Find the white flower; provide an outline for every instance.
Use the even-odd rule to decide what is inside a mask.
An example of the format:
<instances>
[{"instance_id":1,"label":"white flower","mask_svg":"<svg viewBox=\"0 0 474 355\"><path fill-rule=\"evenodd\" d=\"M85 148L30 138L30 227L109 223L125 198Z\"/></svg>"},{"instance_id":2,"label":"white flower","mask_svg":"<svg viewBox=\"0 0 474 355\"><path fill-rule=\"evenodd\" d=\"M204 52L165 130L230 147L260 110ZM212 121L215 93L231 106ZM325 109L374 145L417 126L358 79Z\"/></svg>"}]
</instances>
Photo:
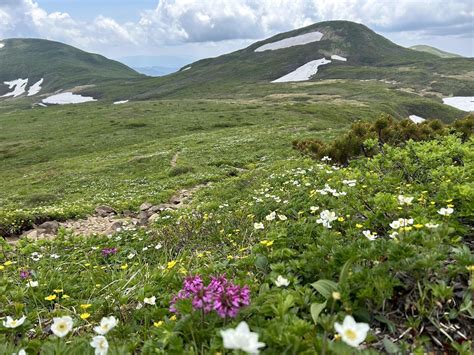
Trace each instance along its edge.
<instances>
[{"instance_id":1,"label":"white flower","mask_svg":"<svg viewBox=\"0 0 474 355\"><path fill-rule=\"evenodd\" d=\"M430 229L435 229L439 227L439 224L427 223L426 222L425 227L426 227Z\"/></svg>"},{"instance_id":2,"label":"white flower","mask_svg":"<svg viewBox=\"0 0 474 355\"><path fill-rule=\"evenodd\" d=\"M57 317L53 318L53 323L51 327L52 332L57 336L61 338L65 336L72 330L73 326L73 321L71 317L69 316L65 316L61 317Z\"/></svg>"},{"instance_id":3,"label":"white flower","mask_svg":"<svg viewBox=\"0 0 474 355\"><path fill-rule=\"evenodd\" d=\"M34 288L39 286L39 282L37 281L28 281L27 283L27 287L29 287Z\"/></svg>"},{"instance_id":4,"label":"white flower","mask_svg":"<svg viewBox=\"0 0 474 355\"><path fill-rule=\"evenodd\" d=\"M90 343L90 344L95 350L95 355L106 355L108 351L109 345L107 340L103 335L99 335L94 337Z\"/></svg>"},{"instance_id":5,"label":"white flower","mask_svg":"<svg viewBox=\"0 0 474 355\"><path fill-rule=\"evenodd\" d=\"M345 343L353 347L358 347L365 339L367 335L368 330L370 329L368 324L364 323L356 323L352 316L347 315L344 320L342 325L336 322L334 326L336 330L342 338Z\"/></svg>"},{"instance_id":6,"label":"white flower","mask_svg":"<svg viewBox=\"0 0 474 355\"><path fill-rule=\"evenodd\" d=\"M15 353L11 354L14 355L27 355L26 351L24 349L20 349L18 353L17 354Z\"/></svg>"},{"instance_id":7,"label":"white flower","mask_svg":"<svg viewBox=\"0 0 474 355\"><path fill-rule=\"evenodd\" d=\"M148 251L149 248L148 247L144 247L143 246L142 251Z\"/></svg>"},{"instance_id":8,"label":"white flower","mask_svg":"<svg viewBox=\"0 0 474 355\"><path fill-rule=\"evenodd\" d=\"M126 257L131 260L132 259L135 257L135 253L132 252Z\"/></svg>"},{"instance_id":9,"label":"white flower","mask_svg":"<svg viewBox=\"0 0 474 355\"><path fill-rule=\"evenodd\" d=\"M26 318L26 316L22 316L21 318L17 319L13 319L12 317L8 316L6 317L6 321L4 320L3 322L3 326L7 328L16 328L22 325L24 322Z\"/></svg>"},{"instance_id":10,"label":"white flower","mask_svg":"<svg viewBox=\"0 0 474 355\"><path fill-rule=\"evenodd\" d=\"M327 228L332 228L331 223L332 222L336 220L337 220L338 217L336 216L335 212L327 210L325 210L320 213L320 217L316 222L320 224L324 224L322 225Z\"/></svg>"},{"instance_id":11,"label":"white flower","mask_svg":"<svg viewBox=\"0 0 474 355\"><path fill-rule=\"evenodd\" d=\"M162 244L160 243L158 243L155 247L156 250L158 250L162 248Z\"/></svg>"},{"instance_id":12,"label":"white flower","mask_svg":"<svg viewBox=\"0 0 474 355\"><path fill-rule=\"evenodd\" d=\"M320 160L323 161L330 161L333 159L329 158L331 157L325 156Z\"/></svg>"},{"instance_id":13,"label":"white flower","mask_svg":"<svg viewBox=\"0 0 474 355\"><path fill-rule=\"evenodd\" d=\"M156 298L157 297L153 296L148 298L146 296L143 301L146 304L152 305L156 305Z\"/></svg>"},{"instance_id":14,"label":"white flower","mask_svg":"<svg viewBox=\"0 0 474 355\"><path fill-rule=\"evenodd\" d=\"M274 212L272 212L264 218L268 221L273 221L276 217L276 212L272 211Z\"/></svg>"},{"instance_id":15,"label":"white flower","mask_svg":"<svg viewBox=\"0 0 474 355\"><path fill-rule=\"evenodd\" d=\"M112 329L118 324L118 322L114 316L110 316L108 317L104 317L102 318L99 326L94 327L94 331L98 334L100 335L104 335L110 331Z\"/></svg>"},{"instance_id":16,"label":"white flower","mask_svg":"<svg viewBox=\"0 0 474 355\"><path fill-rule=\"evenodd\" d=\"M392 229L398 229L402 227L405 227L409 225L412 225L414 221L412 220L414 219L409 219L399 218L398 220L394 220L393 222L389 224Z\"/></svg>"},{"instance_id":17,"label":"white flower","mask_svg":"<svg viewBox=\"0 0 474 355\"><path fill-rule=\"evenodd\" d=\"M445 216L447 216L451 215L454 211L454 209L450 207L446 208L440 208L442 209L438 210L438 214Z\"/></svg>"},{"instance_id":18,"label":"white flower","mask_svg":"<svg viewBox=\"0 0 474 355\"><path fill-rule=\"evenodd\" d=\"M284 221L288 219L285 215L281 214L278 214L278 217L280 221Z\"/></svg>"},{"instance_id":19,"label":"white flower","mask_svg":"<svg viewBox=\"0 0 474 355\"><path fill-rule=\"evenodd\" d=\"M259 333L251 332L246 322L242 321L235 329L229 328L231 329L221 330L220 333L223 339L223 344L225 349L241 350L247 353L252 354L259 354L259 348L266 346L263 342L258 342Z\"/></svg>"},{"instance_id":20,"label":"white flower","mask_svg":"<svg viewBox=\"0 0 474 355\"><path fill-rule=\"evenodd\" d=\"M317 206L311 206L310 208L310 212L313 213L314 213L319 210L319 207Z\"/></svg>"},{"instance_id":21,"label":"white flower","mask_svg":"<svg viewBox=\"0 0 474 355\"><path fill-rule=\"evenodd\" d=\"M398 197L398 201L400 205L411 205L414 198L414 197L405 196L403 195L399 195Z\"/></svg>"},{"instance_id":22,"label":"white flower","mask_svg":"<svg viewBox=\"0 0 474 355\"><path fill-rule=\"evenodd\" d=\"M376 239L378 236L374 233L369 230L365 230L362 232L364 236L368 239L372 241Z\"/></svg>"},{"instance_id":23,"label":"white flower","mask_svg":"<svg viewBox=\"0 0 474 355\"><path fill-rule=\"evenodd\" d=\"M279 275L275 281L275 285L278 287L285 287L289 286L290 283L289 280L280 275Z\"/></svg>"},{"instance_id":24,"label":"white flower","mask_svg":"<svg viewBox=\"0 0 474 355\"><path fill-rule=\"evenodd\" d=\"M37 253L39 252L34 252L32 253L31 254L31 259L34 261L39 261L43 256L44 255Z\"/></svg>"},{"instance_id":25,"label":"white flower","mask_svg":"<svg viewBox=\"0 0 474 355\"><path fill-rule=\"evenodd\" d=\"M59 259L60 257L60 255L56 254L51 254L50 257L54 259Z\"/></svg>"},{"instance_id":26,"label":"white flower","mask_svg":"<svg viewBox=\"0 0 474 355\"><path fill-rule=\"evenodd\" d=\"M393 239L397 237L399 234L399 233L395 231L393 232L390 234L389 233L389 237Z\"/></svg>"},{"instance_id":27,"label":"white flower","mask_svg":"<svg viewBox=\"0 0 474 355\"><path fill-rule=\"evenodd\" d=\"M254 223L254 228L257 230L263 230L264 228L264 227L263 223L256 223L258 222Z\"/></svg>"},{"instance_id":28,"label":"white flower","mask_svg":"<svg viewBox=\"0 0 474 355\"><path fill-rule=\"evenodd\" d=\"M350 187L354 187L355 186L357 181L355 180L343 180L342 183Z\"/></svg>"}]
</instances>

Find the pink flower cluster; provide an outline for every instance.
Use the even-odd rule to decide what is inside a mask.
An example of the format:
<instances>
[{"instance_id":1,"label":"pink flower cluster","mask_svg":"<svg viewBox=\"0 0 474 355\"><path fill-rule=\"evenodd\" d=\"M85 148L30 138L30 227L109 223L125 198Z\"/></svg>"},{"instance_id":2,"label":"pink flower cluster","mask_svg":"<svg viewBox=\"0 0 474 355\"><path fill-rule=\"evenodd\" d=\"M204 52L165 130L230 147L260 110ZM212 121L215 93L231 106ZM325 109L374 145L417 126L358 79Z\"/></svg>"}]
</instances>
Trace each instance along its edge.
<instances>
[{"instance_id":1,"label":"pink flower cluster","mask_svg":"<svg viewBox=\"0 0 474 355\"><path fill-rule=\"evenodd\" d=\"M106 248L102 249L102 255L105 257L116 254L118 250L118 249L114 247L112 248Z\"/></svg>"},{"instance_id":2,"label":"pink flower cluster","mask_svg":"<svg viewBox=\"0 0 474 355\"><path fill-rule=\"evenodd\" d=\"M248 286L241 286L234 284L226 279L225 275L216 277L212 277L209 284L205 286L201 276L197 275L186 278L183 283L183 287L176 296L171 300L170 312L177 312L175 305L178 300L191 299L194 310L202 310L206 313L210 312L214 310L221 318L230 317L235 318L241 308L250 304L250 291Z\"/></svg>"}]
</instances>

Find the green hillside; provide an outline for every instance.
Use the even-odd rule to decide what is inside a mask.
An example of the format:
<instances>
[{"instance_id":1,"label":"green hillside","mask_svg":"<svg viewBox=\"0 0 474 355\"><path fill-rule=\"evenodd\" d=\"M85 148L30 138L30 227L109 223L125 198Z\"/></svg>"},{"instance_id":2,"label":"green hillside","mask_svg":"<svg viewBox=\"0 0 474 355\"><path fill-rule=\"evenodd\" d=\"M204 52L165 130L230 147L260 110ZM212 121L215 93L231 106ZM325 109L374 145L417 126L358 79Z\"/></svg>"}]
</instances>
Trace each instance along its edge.
<instances>
[{"instance_id":1,"label":"green hillside","mask_svg":"<svg viewBox=\"0 0 474 355\"><path fill-rule=\"evenodd\" d=\"M5 45L0 50L0 82L11 81L20 78L29 80L28 85L31 85L44 77L41 93L70 89L77 86L92 85L112 80L137 78L142 76L123 64L106 58L100 55L85 52L71 46L57 42L39 39L8 39L0 41ZM0 96L9 91L7 86L0 84Z\"/></svg>"},{"instance_id":2,"label":"green hillside","mask_svg":"<svg viewBox=\"0 0 474 355\"><path fill-rule=\"evenodd\" d=\"M409 48L417 51L429 53L437 56L443 58L459 58L463 56L456 54L440 50L440 49L431 46L425 45L414 45L416 46L412 46Z\"/></svg>"}]
</instances>

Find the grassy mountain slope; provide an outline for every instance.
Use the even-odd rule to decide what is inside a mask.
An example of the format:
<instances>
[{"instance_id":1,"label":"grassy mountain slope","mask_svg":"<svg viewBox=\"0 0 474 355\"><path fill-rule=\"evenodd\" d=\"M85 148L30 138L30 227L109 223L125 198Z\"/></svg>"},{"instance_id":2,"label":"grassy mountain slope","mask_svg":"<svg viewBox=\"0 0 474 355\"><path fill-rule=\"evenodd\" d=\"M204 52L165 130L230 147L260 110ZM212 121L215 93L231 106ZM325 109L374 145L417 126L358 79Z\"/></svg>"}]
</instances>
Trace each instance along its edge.
<instances>
[{"instance_id":1,"label":"grassy mountain slope","mask_svg":"<svg viewBox=\"0 0 474 355\"><path fill-rule=\"evenodd\" d=\"M411 49L432 54L442 58L458 58L463 57L460 55L444 51L434 47L426 45L414 45L416 46L411 46L410 49Z\"/></svg>"},{"instance_id":2,"label":"grassy mountain slope","mask_svg":"<svg viewBox=\"0 0 474 355\"><path fill-rule=\"evenodd\" d=\"M42 93L63 89L68 89L76 86L97 84L116 79L131 79L141 77L138 73L121 63L106 58L100 55L85 52L74 47L57 42L39 39L8 39L0 41L5 45L0 50L0 82L15 80L19 78L29 78L29 86L44 77ZM0 84L0 95L9 91L7 86Z\"/></svg>"}]
</instances>

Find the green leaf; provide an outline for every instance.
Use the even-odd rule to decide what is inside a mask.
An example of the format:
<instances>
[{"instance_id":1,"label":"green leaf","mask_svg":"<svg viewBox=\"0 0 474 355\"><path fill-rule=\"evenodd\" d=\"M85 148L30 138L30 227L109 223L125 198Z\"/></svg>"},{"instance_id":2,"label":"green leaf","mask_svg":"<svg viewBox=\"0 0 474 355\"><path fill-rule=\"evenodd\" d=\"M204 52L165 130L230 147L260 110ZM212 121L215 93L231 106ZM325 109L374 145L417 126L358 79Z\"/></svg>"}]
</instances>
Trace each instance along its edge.
<instances>
[{"instance_id":1,"label":"green leaf","mask_svg":"<svg viewBox=\"0 0 474 355\"><path fill-rule=\"evenodd\" d=\"M313 303L310 308L311 315L315 324L317 324L318 318L320 314L324 309L326 307L327 301L323 302L325 303Z\"/></svg>"},{"instance_id":2,"label":"green leaf","mask_svg":"<svg viewBox=\"0 0 474 355\"><path fill-rule=\"evenodd\" d=\"M354 261L354 259L349 259L343 266L340 272L339 280L339 284L340 284L344 283L347 278L351 267Z\"/></svg>"},{"instance_id":3,"label":"green leaf","mask_svg":"<svg viewBox=\"0 0 474 355\"><path fill-rule=\"evenodd\" d=\"M324 298L329 299L332 297L332 293L337 290L338 285L334 282L330 280L326 280L322 279L311 284L311 286L315 288Z\"/></svg>"},{"instance_id":4,"label":"green leaf","mask_svg":"<svg viewBox=\"0 0 474 355\"><path fill-rule=\"evenodd\" d=\"M383 340L383 344L386 351L390 354L395 354L400 353L400 348L393 342L386 337Z\"/></svg>"}]
</instances>

